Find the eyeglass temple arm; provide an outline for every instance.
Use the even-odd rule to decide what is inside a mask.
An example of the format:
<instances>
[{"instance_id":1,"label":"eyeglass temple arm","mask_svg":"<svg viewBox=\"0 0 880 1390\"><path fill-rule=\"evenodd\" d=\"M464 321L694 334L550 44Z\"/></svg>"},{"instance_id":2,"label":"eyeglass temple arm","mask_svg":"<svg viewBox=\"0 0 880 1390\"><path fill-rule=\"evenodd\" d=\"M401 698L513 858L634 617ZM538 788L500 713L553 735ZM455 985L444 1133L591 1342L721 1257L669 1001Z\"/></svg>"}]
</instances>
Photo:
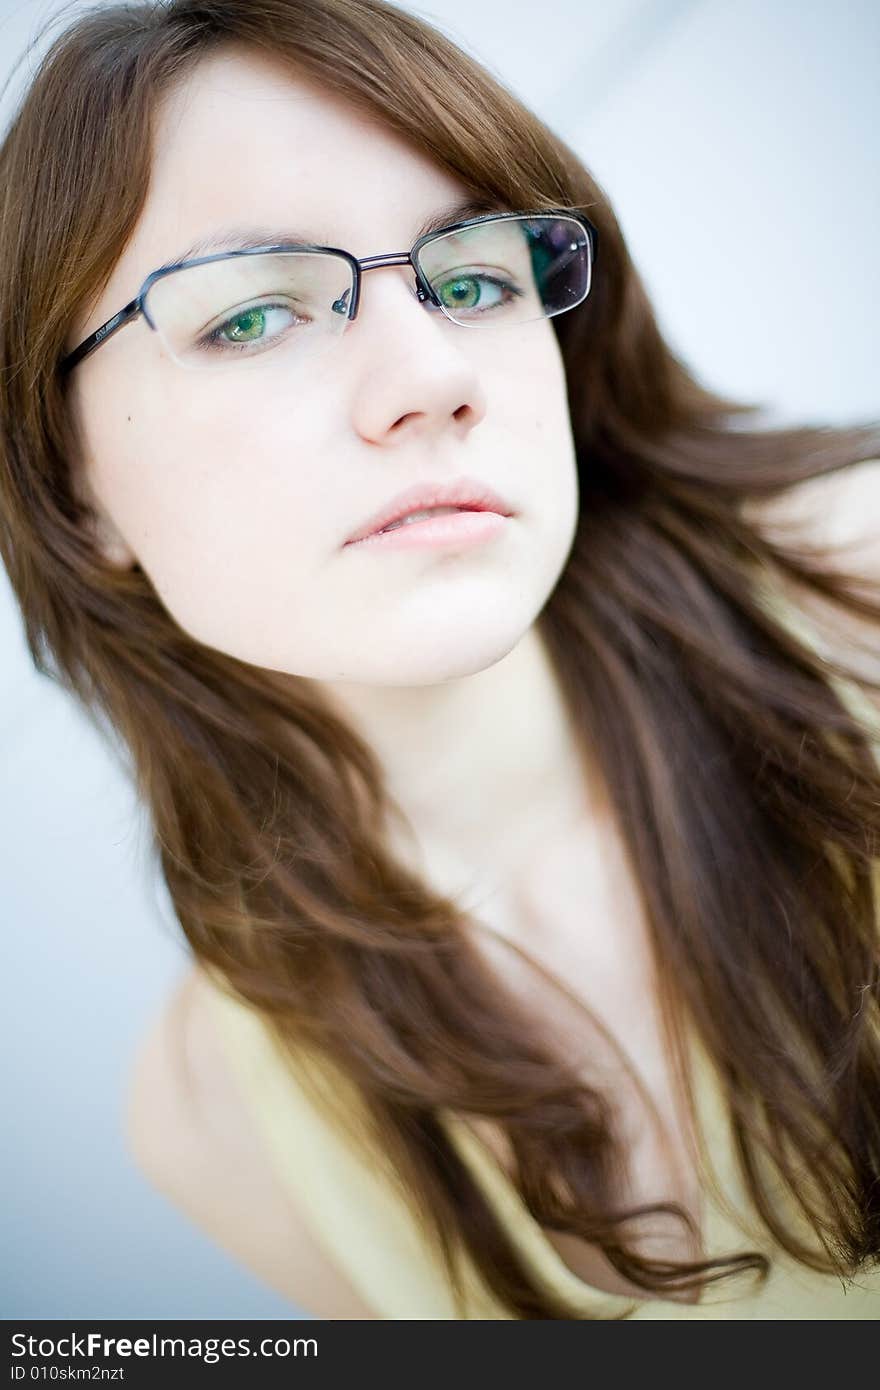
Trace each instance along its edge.
<instances>
[{"instance_id":1,"label":"eyeglass temple arm","mask_svg":"<svg viewBox=\"0 0 880 1390\"><path fill-rule=\"evenodd\" d=\"M120 310L91 334L75 349L63 359L60 365L61 372L65 374L69 371L114 333L137 318L142 310L141 296L139 295Z\"/></svg>"}]
</instances>

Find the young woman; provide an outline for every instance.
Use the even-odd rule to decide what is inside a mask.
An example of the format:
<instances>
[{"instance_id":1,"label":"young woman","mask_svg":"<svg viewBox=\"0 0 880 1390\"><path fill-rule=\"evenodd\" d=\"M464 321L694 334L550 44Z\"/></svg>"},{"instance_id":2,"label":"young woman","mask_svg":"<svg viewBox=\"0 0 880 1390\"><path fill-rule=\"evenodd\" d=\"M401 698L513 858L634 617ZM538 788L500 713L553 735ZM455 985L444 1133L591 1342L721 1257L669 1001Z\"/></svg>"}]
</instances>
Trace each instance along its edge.
<instances>
[{"instance_id":1,"label":"young woman","mask_svg":"<svg viewBox=\"0 0 880 1390\"><path fill-rule=\"evenodd\" d=\"M127 1120L134 1158L171 1199L305 1312L331 1318L880 1317L880 888L879 565L863 503L877 479L880 427L750 429L749 409L703 390L664 343L608 202L571 151L479 66L416 17L372 0L174 0L103 8L76 19L43 61L0 150L0 538L34 659L119 738L153 821L159 861L192 956L192 970L141 1048ZM844 548L822 517L854 517Z\"/></svg>"}]
</instances>

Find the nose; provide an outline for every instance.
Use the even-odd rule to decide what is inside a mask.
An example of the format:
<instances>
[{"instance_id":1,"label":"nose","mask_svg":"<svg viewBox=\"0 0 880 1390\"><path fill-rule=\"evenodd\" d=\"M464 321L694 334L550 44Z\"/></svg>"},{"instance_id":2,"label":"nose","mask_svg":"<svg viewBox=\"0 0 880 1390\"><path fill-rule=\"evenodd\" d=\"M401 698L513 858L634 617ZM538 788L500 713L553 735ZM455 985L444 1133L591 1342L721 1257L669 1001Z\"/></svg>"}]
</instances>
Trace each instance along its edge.
<instances>
[{"instance_id":1,"label":"nose","mask_svg":"<svg viewBox=\"0 0 880 1390\"><path fill-rule=\"evenodd\" d=\"M455 324L438 309L418 300L414 271L408 266L374 268L363 280L357 318L347 326L345 348L353 362L352 424L367 442L386 445L406 442L415 436L440 437L450 433L463 438L486 416L486 397L470 342L480 332Z\"/></svg>"}]
</instances>

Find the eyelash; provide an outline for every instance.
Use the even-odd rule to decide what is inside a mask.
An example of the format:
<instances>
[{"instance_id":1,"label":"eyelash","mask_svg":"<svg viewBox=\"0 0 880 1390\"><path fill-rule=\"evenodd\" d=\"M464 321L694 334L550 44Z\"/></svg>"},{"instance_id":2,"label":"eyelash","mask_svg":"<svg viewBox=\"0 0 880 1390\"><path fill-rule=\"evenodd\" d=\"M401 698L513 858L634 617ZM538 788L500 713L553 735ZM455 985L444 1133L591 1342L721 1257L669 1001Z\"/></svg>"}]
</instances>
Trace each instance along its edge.
<instances>
[{"instance_id":1,"label":"eyelash","mask_svg":"<svg viewBox=\"0 0 880 1390\"><path fill-rule=\"evenodd\" d=\"M236 344L222 341L221 335L238 316L233 315L199 339L198 348L211 352L251 356L267 350L281 335L277 335L261 346L260 342ZM508 298L500 303L509 303L513 299L521 297L524 292L507 279L487 274L465 273L451 278L473 279L492 286L507 294ZM269 311L276 309L287 310L298 317L292 307L277 301L248 307ZM431 311L442 314L443 308L426 299L423 306ZM477 315L491 312L497 305L476 311ZM248 310L241 310L243 315Z\"/></svg>"},{"instance_id":2,"label":"eyelash","mask_svg":"<svg viewBox=\"0 0 880 1390\"><path fill-rule=\"evenodd\" d=\"M233 315L213 329L199 340L198 346L208 351L227 353L243 353L247 355L253 355L260 350L259 344L237 344L220 341L220 335L240 315ZM278 302L270 302L263 304L255 305L250 307L266 311L277 309L286 310L298 317L289 305ZM242 315L248 311L242 310Z\"/></svg>"}]
</instances>

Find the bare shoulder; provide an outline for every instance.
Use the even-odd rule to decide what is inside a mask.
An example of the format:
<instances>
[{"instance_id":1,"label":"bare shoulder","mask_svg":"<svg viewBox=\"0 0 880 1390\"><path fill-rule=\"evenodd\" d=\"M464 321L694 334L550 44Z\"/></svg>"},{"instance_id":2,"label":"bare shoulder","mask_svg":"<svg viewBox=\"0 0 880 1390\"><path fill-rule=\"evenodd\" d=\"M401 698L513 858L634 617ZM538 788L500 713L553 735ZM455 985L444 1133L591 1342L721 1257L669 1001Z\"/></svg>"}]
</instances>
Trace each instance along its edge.
<instances>
[{"instance_id":1,"label":"bare shoulder","mask_svg":"<svg viewBox=\"0 0 880 1390\"><path fill-rule=\"evenodd\" d=\"M851 563L869 579L880 579L880 530L877 525L880 514L880 458L866 460L802 482L773 497L765 498L751 497L744 506L743 514L775 538L830 546L842 562Z\"/></svg>"},{"instance_id":2,"label":"bare shoulder","mask_svg":"<svg viewBox=\"0 0 880 1390\"><path fill-rule=\"evenodd\" d=\"M867 596L875 598L880 588L880 459L871 459L804 482L773 498L752 498L742 507L742 515L779 544L820 548L826 560L866 586ZM807 617L815 620L832 653L870 680L880 680L880 645L876 624L861 616L842 612L787 578L779 580L793 604L801 604ZM880 706L880 694L867 692L868 698Z\"/></svg>"},{"instance_id":3,"label":"bare shoulder","mask_svg":"<svg viewBox=\"0 0 880 1390\"><path fill-rule=\"evenodd\" d=\"M208 996L212 985L196 967L182 980L143 1037L135 1058L126 1099L125 1132L130 1155L145 1178L198 1226L264 1282L313 1317L331 1319L373 1319L377 1317L317 1243L296 1200L278 1179L216 1034Z\"/></svg>"}]
</instances>

